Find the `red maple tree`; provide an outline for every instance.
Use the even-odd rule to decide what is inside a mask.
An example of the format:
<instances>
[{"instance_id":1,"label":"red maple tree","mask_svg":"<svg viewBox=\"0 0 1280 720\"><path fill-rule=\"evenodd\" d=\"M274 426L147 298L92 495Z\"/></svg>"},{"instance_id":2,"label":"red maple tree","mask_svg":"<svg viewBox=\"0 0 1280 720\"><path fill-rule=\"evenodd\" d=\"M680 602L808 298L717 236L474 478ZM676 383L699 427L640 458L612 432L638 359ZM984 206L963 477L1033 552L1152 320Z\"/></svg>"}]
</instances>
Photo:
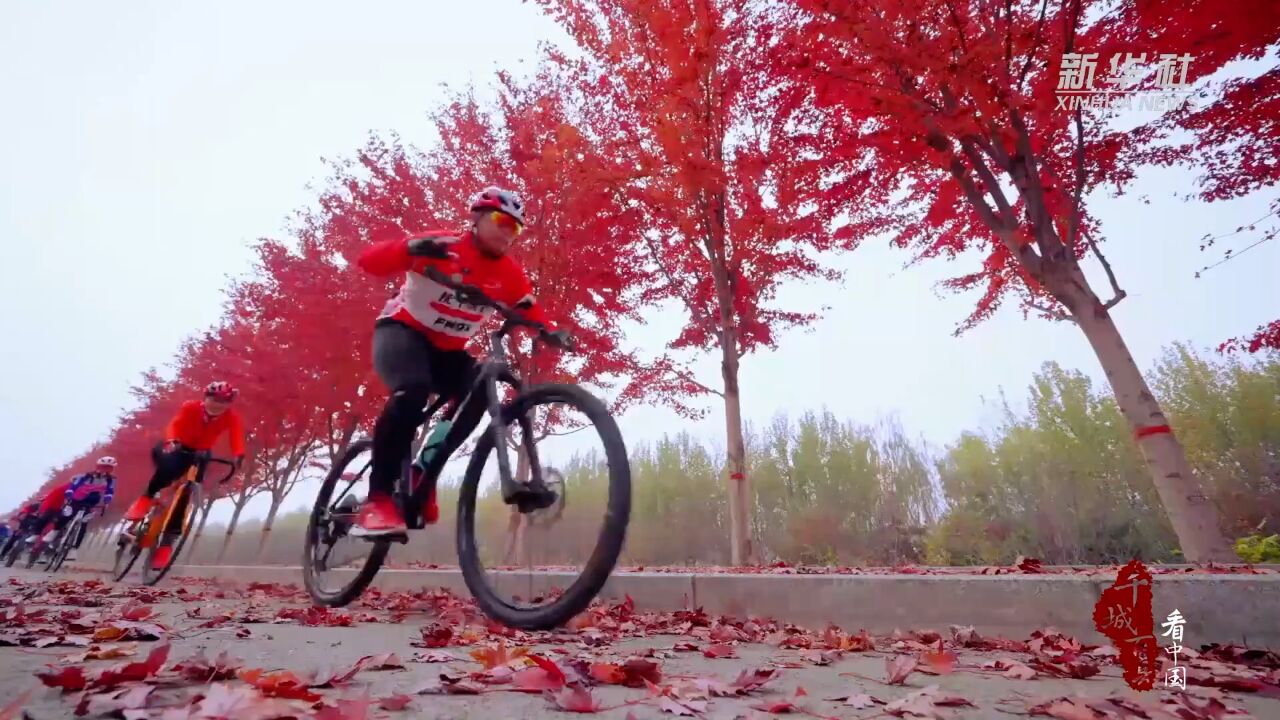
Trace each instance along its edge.
<instances>
[{"instance_id":1,"label":"red maple tree","mask_svg":"<svg viewBox=\"0 0 1280 720\"><path fill-rule=\"evenodd\" d=\"M759 47L768 39L767 29L754 24L746 0L700 0L678 3L646 3L618 0L586 3L569 0L539 0L586 52L583 60L552 54L551 59L573 75L584 103L579 111L616 165L631 168L619 192L627 208L641 217L639 232L625 239L642 248L651 269L645 299L682 308L688 315L683 329L669 345L674 350L714 350L720 358L719 389L698 384L685 372L685 382L723 397L726 428L732 563L743 564L754 560L751 538L752 494L747 480L739 376L742 356L761 347L774 347L780 330L810 324L817 316L810 309L788 310L774 305L778 285L790 279L837 276L814 257L838 244L817 216L803 211L799 184L806 159L796 152L789 133L768 121L772 111L768 87L762 84ZM672 371L682 370L669 357Z\"/></svg>"},{"instance_id":2,"label":"red maple tree","mask_svg":"<svg viewBox=\"0 0 1280 720\"><path fill-rule=\"evenodd\" d=\"M1244 30L1246 9L1231 25L1233 32L1219 33L1207 2L1186 16L1169 9L1157 23L1149 2L920 1L851 3L831 0L797 0L766 16L781 31L773 49L780 101L777 122L797 130L815 159L812 200L827 218L842 225L837 234L859 242L885 235L925 257L950 257L977 247L987 252L980 268L949 282L954 289L982 289L981 299L962 330L988 317L1010 297L1028 313L1077 323L1094 350L1137 440L1187 559L1229 561L1235 556L1220 530L1218 511L1207 498L1109 312L1125 295L1099 247L1103 229L1088 211L1087 192L1132 177L1142 142L1105 130L1117 110L1089 110L1063 103L1057 90L1082 64L1064 65L1063 55L1085 53L1085 61L1100 59L1097 78L1104 83L1108 58L1127 53L1173 52L1182 46L1163 46L1177 37L1195 43L1209 61L1196 66L1199 74L1254 49L1241 46L1234 32ZM1104 301L1085 275L1080 262L1090 253L1097 258L1114 296ZM1165 148L1185 162L1191 149Z\"/></svg>"}]
</instances>

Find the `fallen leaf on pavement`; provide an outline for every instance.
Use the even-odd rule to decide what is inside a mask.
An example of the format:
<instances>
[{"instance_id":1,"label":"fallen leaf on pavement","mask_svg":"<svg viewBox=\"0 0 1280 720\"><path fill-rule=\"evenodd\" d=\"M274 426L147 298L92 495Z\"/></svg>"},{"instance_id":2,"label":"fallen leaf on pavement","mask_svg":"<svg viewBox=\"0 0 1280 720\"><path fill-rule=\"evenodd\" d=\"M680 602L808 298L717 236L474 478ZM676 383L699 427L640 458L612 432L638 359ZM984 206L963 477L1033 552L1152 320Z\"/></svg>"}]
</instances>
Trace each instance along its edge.
<instances>
[{"instance_id":1,"label":"fallen leaf on pavement","mask_svg":"<svg viewBox=\"0 0 1280 720\"><path fill-rule=\"evenodd\" d=\"M535 655L527 656L536 666L517 671L511 679L513 689L522 692L540 692L561 690L566 684L566 678L563 671L551 660Z\"/></svg>"},{"instance_id":2,"label":"fallen leaf on pavement","mask_svg":"<svg viewBox=\"0 0 1280 720\"><path fill-rule=\"evenodd\" d=\"M1064 662L1059 659L1044 659L1037 657L1030 660L1030 665L1037 670L1056 677L1080 679L1086 679L1100 673L1099 665L1083 660L1076 660Z\"/></svg>"},{"instance_id":3,"label":"fallen leaf on pavement","mask_svg":"<svg viewBox=\"0 0 1280 720\"><path fill-rule=\"evenodd\" d=\"M1085 701L1068 698L1059 698L1034 706L1028 710L1030 715L1042 715L1062 720L1097 720L1107 717L1096 712L1088 706Z\"/></svg>"},{"instance_id":4,"label":"fallen leaf on pavement","mask_svg":"<svg viewBox=\"0 0 1280 720\"><path fill-rule=\"evenodd\" d=\"M946 717L943 707L974 706L971 702L964 698L953 696L938 696L939 689L937 685L931 685L911 693L895 701L888 703L885 707L885 712L898 717L908 717L938 719Z\"/></svg>"},{"instance_id":5,"label":"fallen leaf on pavement","mask_svg":"<svg viewBox=\"0 0 1280 720\"><path fill-rule=\"evenodd\" d=\"M141 684L125 688L84 696L76 709L76 715L90 714L97 716L124 710L144 708L154 687L149 685Z\"/></svg>"},{"instance_id":6,"label":"fallen leaf on pavement","mask_svg":"<svg viewBox=\"0 0 1280 720\"><path fill-rule=\"evenodd\" d=\"M578 687L566 687L557 692L547 691L544 695L550 703L559 709L569 712L584 713L596 713L605 708L586 690Z\"/></svg>"},{"instance_id":7,"label":"fallen leaf on pavement","mask_svg":"<svg viewBox=\"0 0 1280 720\"><path fill-rule=\"evenodd\" d=\"M411 696L403 694L395 694L388 697L378 700L378 707L385 710L392 711L397 711L404 710L410 704L412 700Z\"/></svg>"},{"instance_id":8,"label":"fallen leaf on pavement","mask_svg":"<svg viewBox=\"0 0 1280 720\"><path fill-rule=\"evenodd\" d=\"M1023 663L1006 658L1001 658L984 662L981 667L984 669L993 669L1002 672L1002 676L1012 679L1029 680L1035 678L1037 674L1035 670Z\"/></svg>"},{"instance_id":9,"label":"fallen leaf on pavement","mask_svg":"<svg viewBox=\"0 0 1280 720\"><path fill-rule=\"evenodd\" d=\"M478 649L471 651L470 655L486 669L491 669L511 662L528 654L530 649L526 647L507 648L505 641L500 639L496 646Z\"/></svg>"},{"instance_id":10,"label":"fallen leaf on pavement","mask_svg":"<svg viewBox=\"0 0 1280 720\"><path fill-rule=\"evenodd\" d=\"M65 693L83 690L89 682L80 666L73 666L63 668L55 672L41 673L36 673L37 677L48 687L60 688Z\"/></svg>"},{"instance_id":11,"label":"fallen leaf on pavement","mask_svg":"<svg viewBox=\"0 0 1280 720\"><path fill-rule=\"evenodd\" d=\"M708 658L717 659L736 658L736 652L733 646L722 644L716 644L707 647L703 651L703 655Z\"/></svg>"},{"instance_id":12,"label":"fallen leaf on pavement","mask_svg":"<svg viewBox=\"0 0 1280 720\"><path fill-rule=\"evenodd\" d=\"M417 647L434 648L442 648L449 645L453 637L453 631L450 627L436 623L432 623L420 628L421 642L412 644Z\"/></svg>"},{"instance_id":13,"label":"fallen leaf on pavement","mask_svg":"<svg viewBox=\"0 0 1280 720\"><path fill-rule=\"evenodd\" d=\"M400 669L404 669L404 666L397 654L393 653L379 655L367 656L360 659L357 663L361 670L376 671Z\"/></svg>"},{"instance_id":14,"label":"fallen leaf on pavement","mask_svg":"<svg viewBox=\"0 0 1280 720\"><path fill-rule=\"evenodd\" d=\"M954 669L957 659L956 654L945 651L931 651L922 657L923 667L917 668L923 672L930 672L941 675L950 674Z\"/></svg>"},{"instance_id":15,"label":"fallen leaf on pavement","mask_svg":"<svg viewBox=\"0 0 1280 720\"><path fill-rule=\"evenodd\" d=\"M758 669L751 669L743 670L731 685L735 688L738 694L750 693L777 677L778 673L775 669Z\"/></svg>"},{"instance_id":16,"label":"fallen leaf on pavement","mask_svg":"<svg viewBox=\"0 0 1280 720\"><path fill-rule=\"evenodd\" d=\"M355 698L341 699L336 700L334 705L327 705L314 715L311 720L372 720L371 709L373 701L367 696Z\"/></svg>"},{"instance_id":17,"label":"fallen leaf on pavement","mask_svg":"<svg viewBox=\"0 0 1280 720\"><path fill-rule=\"evenodd\" d=\"M120 608L120 615L126 620L135 622L144 620L150 617L154 614L153 608L135 600L127 603Z\"/></svg>"},{"instance_id":18,"label":"fallen leaf on pavement","mask_svg":"<svg viewBox=\"0 0 1280 720\"><path fill-rule=\"evenodd\" d=\"M212 663L201 653L177 664L171 669L190 681L204 683L227 680L234 678L241 665L239 661L233 658L224 649Z\"/></svg>"},{"instance_id":19,"label":"fallen leaf on pavement","mask_svg":"<svg viewBox=\"0 0 1280 720\"><path fill-rule=\"evenodd\" d=\"M636 688L645 687L646 682L656 684L661 682L662 674L657 663L640 658L630 658L621 665L613 663L592 663L589 667L589 675L598 682Z\"/></svg>"},{"instance_id":20,"label":"fallen leaf on pavement","mask_svg":"<svg viewBox=\"0 0 1280 720\"><path fill-rule=\"evenodd\" d=\"M286 670L273 672L266 672L261 669L247 669L238 671L238 677L243 681L253 686L265 696L302 700L313 702L319 700L321 696L310 691L306 683L292 672Z\"/></svg>"},{"instance_id":21,"label":"fallen leaf on pavement","mask_svg":"<svg viewBox=\"0 0 1280 720\"><path fill-rule=\"evenodd\" d=\"M435 650L431 650L423 653L419 653L409 660L412 662L425 663L446 663L460 660L461 659L449 653Z\"/></svg>"},{"instance_id":22,"label":"fallen leaf on pavement","mask_svg":"<svg viewBox=\"0 0 1280 720\"><path fill-rule=\"evenodd\" d=\"M134 645L102 647L94 645L84 652L63 657L63 662L70 663L78 663L93 660L106 660L132 656L137 653Z\"/></svg>"},{"instance_id":23,"label":"fallen leaf on pavement","mask_svg":"<svg viewBox=\"0 0 1280 720\"><path fill-rule=\"evenodd\" d=\"M1243 714L1241 710L1230 708L1217 698L1207 697L1199 697L1187 692L1165 693L1161 699L1161 705L1163 709L1181 720L1221 720L1228 715Z\"/></svg>"},{"instance_id":24,"label":"fallen leaf on pavement","mask_svg":"<svg viewBox=\"0 0 1280 720\"><path fill-rule=\"evenodd\" d=\"M691 717L706 711L708 704L705 700L696 700L676 699L664 696L659 699L659 708L664 712L679 716Z\"/></svg>"},{"instance_id":25,"label":"fallen leaf on pavement","mask_svg":"<svg viewBox=\"0 0 1280 720\"><path fill-rule=\"evenodd\" d=\"M915 671L918 665L918 661L915 657L907 655L901 655L886 661L886 683L890 685L896 685L903 684L908 676Z\"/></svg>"},{"instance_id":26,"label":"fallen leaf on pavement","mask_svg":"<svg viewBox=\"0 0 1280 720\"><path fill-rule=\"evenodd\" d=\"M105 669L101 673L92 683L93 687L113 687L125 682L139 681L144 680L158 673L167 659L170 649L170 645L166 643L153 649L144 661L128 663Z\"/></svg>"},{"instance_id":27,"label":"fallen leaf on pavement","mask_svg":"<svg viewBox=\"0 0 1280 720\"><path fill-rule=\"evenodd\" d=\"M853 693L843 698L836 698L843 701L843 703L856 709L864 709L872 707L877 704L884 704L884 702L863 693Z\"/></svg>"}]
</instances>

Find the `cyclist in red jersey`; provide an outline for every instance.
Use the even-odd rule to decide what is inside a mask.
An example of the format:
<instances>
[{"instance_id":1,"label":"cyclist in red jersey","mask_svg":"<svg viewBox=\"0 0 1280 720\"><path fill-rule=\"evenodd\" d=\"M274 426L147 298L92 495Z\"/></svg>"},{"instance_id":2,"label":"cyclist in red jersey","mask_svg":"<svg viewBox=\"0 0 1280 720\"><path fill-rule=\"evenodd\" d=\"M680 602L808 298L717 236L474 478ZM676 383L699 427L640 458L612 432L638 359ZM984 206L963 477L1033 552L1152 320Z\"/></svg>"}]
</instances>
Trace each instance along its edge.
<instances>
[{"instance_id":1,"label":"cyclist in red jersey","mask_svg":"<svg viewBox=\"0 0 1280 720\"><path fill-rule=\"evenodd\" d=\"M392 497L404 458L408 455L416 429L422 423L428 398L433 393L457 399L465 394L477 362L464 348L494 311L459 302L453 291L423 275L424 268L434 267L484 291L491 298L525 311L526 316L567 339L567 333L556 329L535 302L531 282L518 262L506 253L524 228L523 204L513 192L490 186L471 198L471 226L460 235L446 231L426 232L376 243L361 253L357 264L367 272L381 277L404 272L405 281L377 318L373 341L373 365L391 394L375 424L369 496L361 508L351 535L374 536L404 533L406 524ZM429 524L439 519L435 493L430 494L422 515Z\"/></svg>"},{"instance_id":2,"label":"cyclist in red jersey","mask_svg":"<svg viewBox=\"0 0 1280 720\"><path fill-rule=\"evenodd\" d=\"M242 424L239 416L230 406L239 392L227 382L213 382L206 387L203 400L191 400L183 404L166 429L165 439L152 450L152 457L156 469L143 495L130 506L123 518L127 521L141 521L151 508L157 493L185 474L194 462L193 451L210 450L223 432L229 433L230 446L238 466L243 460L245 450Z\"/></svg>"}]
</instances>

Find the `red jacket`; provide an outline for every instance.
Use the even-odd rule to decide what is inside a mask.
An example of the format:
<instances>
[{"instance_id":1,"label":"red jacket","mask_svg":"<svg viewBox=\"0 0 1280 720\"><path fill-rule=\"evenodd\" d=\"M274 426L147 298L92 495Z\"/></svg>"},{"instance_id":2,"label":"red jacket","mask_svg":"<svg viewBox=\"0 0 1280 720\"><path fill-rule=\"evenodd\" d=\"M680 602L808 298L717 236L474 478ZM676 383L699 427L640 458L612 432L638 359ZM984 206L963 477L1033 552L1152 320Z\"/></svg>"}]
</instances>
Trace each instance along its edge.
<instances>
[{"instance_id":1,"label":"red jacket","mask_svg":"<svg viewBox=\"0 0 1280 720\"><path fill-rule=\"evenodd\" d=\"M479 287L490 297L509 306L529 304L524 310L525 317L554 329L539 305L535 305L532 285L521 266L509 254L499 258L488 257L478 250L470 232L464 233L459 241L450 245L450 251L458 255L457 259L441 260L409 256L408 241L415 237L452 235L446 231L436 231L375 243L361 254L357 262L362 269L377 276L386 276L401 272L406 274L398 295L389 301L378 317L394 319L422 332L432 344L444 350L462 350L470 338L479 333L485 320L495 312L493 308L479 308L458 302L453 291L422 275L424 268L434 267L450 275L462 274L462 282Z\"/></svg>"},{"instance_id":2,"label":"red jacket","mask_svg":"<svg viewBox=\"0 0 1280 720\"><path fill-rule=\"evenodd\" d=\"M232 455L239 456L244 454L244 442L242 425L239 415L231 408L216 416L208 415L201 400L190 400L183 404L166 429L165 440L178 442L184 446L196 450L210 450L223 432L228 432Z\"/></svg>"},{"instance_id":3,"label":"red jacket","mask_svg":"<svg viewBox=\"0 0 1280 720\"><path fill-rule=\"evenodd\" d=\"M38 512L42 514L60 509L64 504L66 492L71 487L71 481L67 481L53 488L43 499L40 504Z\"/></svg>"}]
</instances>

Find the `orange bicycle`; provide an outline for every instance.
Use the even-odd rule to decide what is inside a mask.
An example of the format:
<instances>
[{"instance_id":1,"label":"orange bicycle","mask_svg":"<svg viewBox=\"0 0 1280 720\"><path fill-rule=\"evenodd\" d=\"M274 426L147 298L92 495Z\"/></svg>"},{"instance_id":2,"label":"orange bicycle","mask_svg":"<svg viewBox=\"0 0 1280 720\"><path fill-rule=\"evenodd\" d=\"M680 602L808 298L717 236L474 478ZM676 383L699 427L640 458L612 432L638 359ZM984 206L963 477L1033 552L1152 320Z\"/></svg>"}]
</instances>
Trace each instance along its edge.
<instances>
[{"instance_id":1,"label":"orange bicycle","mask_svg":"<svg viewBox=\"0 0 1280 720\"><path fill-rule=\"evenodd\" d=\"M154 585L160 581L176 562L190 533L201 501L202 485L208 465L214 463L228 465L229 471L218 483L225 483L235 474L236 466L232 460L215 457L208 451L193 451L194 463L183 478L173 487L172 498L166 503L157 503L143 520L135 522L122 532L118 541L113 574L114 579L118 581L126 576L144 550L146 554L141 571L143 584ZM168 553L158 552L163 548L170 548Z\"/></svg>"}]
</instances>

